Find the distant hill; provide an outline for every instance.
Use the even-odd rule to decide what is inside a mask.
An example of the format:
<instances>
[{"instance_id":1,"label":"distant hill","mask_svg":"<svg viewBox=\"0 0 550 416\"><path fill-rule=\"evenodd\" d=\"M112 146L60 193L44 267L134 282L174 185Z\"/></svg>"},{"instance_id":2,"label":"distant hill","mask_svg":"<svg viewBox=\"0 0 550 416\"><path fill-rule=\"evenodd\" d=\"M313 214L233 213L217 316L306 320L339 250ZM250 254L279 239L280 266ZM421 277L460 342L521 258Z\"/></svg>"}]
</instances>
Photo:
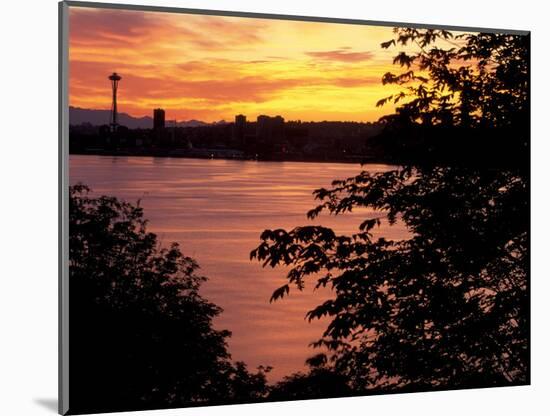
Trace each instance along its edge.
<instances>
[{"instance_id":1,"label":"distant hill","mask_svg":"<svg viewBox=\"0 0 550 416\"><path fill-rule=\"evenodd\" d=\"M69 121L71 125L79 125L87 123L97 126L108 124L110 116L110 110L85 109L77 107L69 107ZM153 118L149 116L139 117L135 117L125 113L118 113L119 124L127 127L131 129L142 128L153 128ZM186 121L177 122L177 126L182 127L194 127L212 124L222 124L226 122L224 120L214 123L208 123L197 120L190 120ZM171 125L171 123L167 121L167 125Z\"/></svg>"}]
</instances>

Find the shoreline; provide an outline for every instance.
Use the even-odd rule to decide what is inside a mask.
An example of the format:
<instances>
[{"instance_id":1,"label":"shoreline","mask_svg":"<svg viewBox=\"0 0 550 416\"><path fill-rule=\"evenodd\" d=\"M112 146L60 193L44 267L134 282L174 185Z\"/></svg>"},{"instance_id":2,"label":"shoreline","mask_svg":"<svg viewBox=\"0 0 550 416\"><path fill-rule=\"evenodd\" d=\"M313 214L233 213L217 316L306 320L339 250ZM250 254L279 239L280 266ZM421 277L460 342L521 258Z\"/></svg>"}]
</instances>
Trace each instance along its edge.
<instances>
[{"instance_id":1,"label":"shoreline","mask_svg":"<svg viewBox=\"0 0 550 416\"><path fill-rule=\"evenodd\" d=\"M368 165L375 164L396 165L396 161L384 160L377 158L357 157L340 159L338 158L333 159L319 158L269 158L271 159L263 158L229 157L210 157L179 153L172 153L164 151L158 152L105 151L85 151L83 152L69 152L69 156L94 156L117 157L140 157L163 158L188 159L219 160L262 162L275 162L279 163L286 162L313 163L329 163L352 164Z\"/></svg>"}]
</instances>

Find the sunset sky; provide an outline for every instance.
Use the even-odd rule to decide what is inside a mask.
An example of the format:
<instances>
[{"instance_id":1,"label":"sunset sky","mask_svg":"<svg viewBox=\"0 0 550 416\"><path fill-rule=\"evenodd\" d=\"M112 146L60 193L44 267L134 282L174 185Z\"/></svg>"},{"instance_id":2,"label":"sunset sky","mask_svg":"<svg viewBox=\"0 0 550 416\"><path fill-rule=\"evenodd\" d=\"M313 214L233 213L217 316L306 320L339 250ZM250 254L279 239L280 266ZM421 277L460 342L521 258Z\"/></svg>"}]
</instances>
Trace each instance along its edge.
<instances>
[{"instance_id":1,"label":"sunset sky","mask_svg":"<svg viewBox=\"0 0 550 416\"><path fill-rule=\"evenodd\" d=\"M288 120L339 120L372 121L394 110L391 106L376 108L375 104L379 99L396 91L396 86L381 86L381 77L385 72L398 70L391 62L398 49L383 50L379 44L392 38L392 28L371 26L210 16L70 7L70 105L83 108L110 109L111 97L108 75L115 71L122 76L119 88L119 111L136 116L152 115L152 108L165 108L167 119L187 120L196 119L205 121L232 120L236 114L242 113L254 120L258 114L281 115Z\"/></svg>"}]
</instances>

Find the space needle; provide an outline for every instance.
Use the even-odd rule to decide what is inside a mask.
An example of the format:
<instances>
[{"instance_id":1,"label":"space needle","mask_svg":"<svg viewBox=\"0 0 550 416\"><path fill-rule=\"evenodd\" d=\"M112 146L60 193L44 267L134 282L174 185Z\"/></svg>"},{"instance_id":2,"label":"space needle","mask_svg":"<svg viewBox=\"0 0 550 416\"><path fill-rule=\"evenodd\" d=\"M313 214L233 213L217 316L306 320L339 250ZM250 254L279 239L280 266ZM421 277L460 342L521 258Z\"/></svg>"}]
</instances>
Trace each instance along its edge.
<instances>
[{"instance_id":1,"label":"space needle","mask_svg":"<svg viewBox=\"0 0 550 416\"><path fill-rule=\"evenodd\" d=\"M110 121L111 131L115 132L118 126L117 103L117 94L118 84L122 77L115 72L114 72L107 78L111 81L112 91L112 104Z\"/></svg>"}]
</instances>

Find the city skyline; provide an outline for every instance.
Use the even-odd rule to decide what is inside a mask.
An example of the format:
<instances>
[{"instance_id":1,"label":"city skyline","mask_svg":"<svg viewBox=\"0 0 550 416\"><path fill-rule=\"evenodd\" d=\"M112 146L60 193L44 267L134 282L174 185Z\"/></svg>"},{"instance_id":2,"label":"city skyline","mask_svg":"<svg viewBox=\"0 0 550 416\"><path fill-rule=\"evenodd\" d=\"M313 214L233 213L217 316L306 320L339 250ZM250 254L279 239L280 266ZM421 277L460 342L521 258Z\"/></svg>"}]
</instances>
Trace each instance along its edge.
<instances>
[{"instance_id":1,"label":"city skyline","mask_svg":"<svg viewBox=\"0 0 550 416\"><path fill-rule=\"evenodd\" d=\"M394 111L394 106L375 107L378 100L399 90L399 85L382 85L381 79L384 73L394 71L393 58L396 49L384 50L379 44L392 38L392 27L334 24L327 31L327 23L162 13L124 10L73 8L70 15L70 106L92 109L110 109L110 87L106 75L116 71L124 76L119 93L119 111L138 117L150 115L152 108L164 108L171 118L182 120L198 119L207 122L232 119L235 114L247 114L252 120L262 114L283 114L287 119L309 121L355 121L372 122Z\"/></svg>"}]
</instances>

